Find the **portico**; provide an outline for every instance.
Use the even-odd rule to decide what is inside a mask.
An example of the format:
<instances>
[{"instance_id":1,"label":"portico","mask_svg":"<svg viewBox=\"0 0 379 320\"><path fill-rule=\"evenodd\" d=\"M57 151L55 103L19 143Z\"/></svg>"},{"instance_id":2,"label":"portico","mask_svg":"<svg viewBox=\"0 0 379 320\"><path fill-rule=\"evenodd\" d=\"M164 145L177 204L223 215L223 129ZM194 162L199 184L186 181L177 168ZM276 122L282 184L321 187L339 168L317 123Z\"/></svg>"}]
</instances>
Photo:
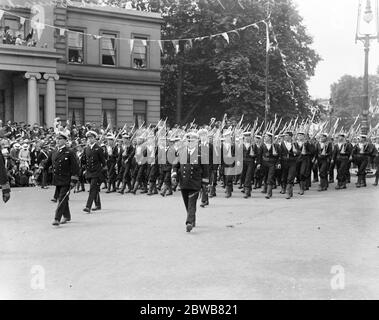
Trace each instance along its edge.
<instances>
[{"instance_id":1,"label":"portico","mask_svg":"<svg viewBox=\"0 0 379 320\"><path fill-rule=\"evenodd\" d=\"M0 44L0 54L2 58L0 61L0 118L4 121L9 120L19 122L24 122L31 125L37 123L41 125L53 126L54 119L56 115L55 83L59 78L56 67L56 61L62 57L53 49L19 46Z\"/></svg>"}]
</instances>

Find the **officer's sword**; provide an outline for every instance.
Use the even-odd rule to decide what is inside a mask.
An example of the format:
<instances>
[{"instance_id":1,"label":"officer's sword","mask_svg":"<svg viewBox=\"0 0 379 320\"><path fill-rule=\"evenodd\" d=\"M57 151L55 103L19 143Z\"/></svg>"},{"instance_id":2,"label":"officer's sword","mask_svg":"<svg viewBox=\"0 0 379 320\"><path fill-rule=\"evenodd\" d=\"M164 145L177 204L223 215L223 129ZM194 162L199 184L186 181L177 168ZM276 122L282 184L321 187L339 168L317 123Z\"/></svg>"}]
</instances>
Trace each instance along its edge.
<instances>
[{"instance_id":1,"label":"officer's sword","mask_svg":"<svg viewBox=\"0 0 379 320\"><path fill-rule=\"evenodd\" d=\"M57 212L64 201L69 195L71 192L75 187L75 186L71 187L70 188L66 193L65 195L59 203L56 209L55 214L57 214Z\"/></svg>"}]
</instances>

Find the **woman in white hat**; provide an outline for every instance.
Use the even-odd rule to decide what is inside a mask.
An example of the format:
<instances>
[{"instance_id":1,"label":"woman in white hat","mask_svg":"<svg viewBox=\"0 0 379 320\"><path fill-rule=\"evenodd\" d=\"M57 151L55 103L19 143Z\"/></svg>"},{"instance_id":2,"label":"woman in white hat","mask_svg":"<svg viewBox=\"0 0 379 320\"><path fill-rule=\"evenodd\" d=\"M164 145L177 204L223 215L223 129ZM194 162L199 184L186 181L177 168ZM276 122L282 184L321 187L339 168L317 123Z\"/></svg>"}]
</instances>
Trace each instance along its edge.
<instances>
[{"instance_id":1,"label":"woman in white hat","mask_svg":"<svg viewBox=\"0 0 379 320\"><path fill-rule=\"evenodd\" d=\"M21 151L20 149L19 155L20 167L23 166L27 167L29 169L31 158L28 144L26 143L25 142L22 146Z\"/></svg>"}]
</instances>

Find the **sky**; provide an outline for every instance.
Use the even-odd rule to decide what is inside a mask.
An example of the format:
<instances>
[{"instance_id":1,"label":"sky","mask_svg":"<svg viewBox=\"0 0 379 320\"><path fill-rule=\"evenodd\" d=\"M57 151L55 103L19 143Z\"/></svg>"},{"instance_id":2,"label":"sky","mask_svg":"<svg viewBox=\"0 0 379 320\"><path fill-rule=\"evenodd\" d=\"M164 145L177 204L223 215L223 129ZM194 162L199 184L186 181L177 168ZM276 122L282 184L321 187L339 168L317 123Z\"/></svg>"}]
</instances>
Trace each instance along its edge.
<instances>
[{"instance_id":1,"label":"sky","mask_svg":"<svg viewBox=\"0 0 379 320\"><path fill-rule=\"evenodd\" d=\"M295 0L300 14L304 19L303 23L307 28L308 34L314 37L314 43L312 47L320 54L323 59L316 68L315 75L308 84L310 95L314 98L330 98L330 85L338 81L343 75L347 74L355 76L362 76L364 72L364 50L363 43L359 41L355 44L355 39L358 11L359 0ZM379 64L379 42L372 40L370 49L369 70L370 73L375 73ZM366 0L362 0L365 8ZM374 8L374 0L371 0L372 5Z\"/></svg>"}]
</instances>

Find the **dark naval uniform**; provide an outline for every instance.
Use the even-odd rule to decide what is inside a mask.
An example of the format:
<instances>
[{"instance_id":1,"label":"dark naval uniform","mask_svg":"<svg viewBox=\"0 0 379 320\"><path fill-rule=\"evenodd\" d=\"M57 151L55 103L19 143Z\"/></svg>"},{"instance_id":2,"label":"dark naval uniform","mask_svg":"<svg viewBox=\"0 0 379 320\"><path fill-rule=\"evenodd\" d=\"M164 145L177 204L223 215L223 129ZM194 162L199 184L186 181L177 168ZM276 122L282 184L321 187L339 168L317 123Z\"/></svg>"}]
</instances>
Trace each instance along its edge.
<instances>
[{"instance_id":1,"label":"dark naval uniform","mask_svg":"<svg viewBox=\"0 0 379 320\"><path fill-rule=\"evenodd\" d=\"M108 189L106 193L116 192L117 169L116 169L118 161L119 153L118 147L116 145L112 146L111 145L107 145L107 157L106 164L108 169L107 173L108 179Z\"/></svg>"},{"instance_id":2,"label":"dark naval uniform","mask_svg":"<svg viewBox=\"0 0 379 320\"><path fill-rule=\"evenodd\" d=\"M296 174L296 169L298 160L301 152L301 148L299 146L296 142L292 142L288 143L283 141L281 145L281 155L282 175L281 180L282 184L283 194L286 193L286 199L291 199L293 196L293 187L295 182Z\"/></svg>"},{"instance_id":3,"label":"dark naval uniform","mask_svg":"<svg viewBox=\"0 0 379 320\"><path fill-rule=\"evenodd\" d=\"M243 149L243 171L242 177L244 177L243 182L243 183L245 190L245 194L244 198L248 199L251 195L252 187L252 182L254 178L254 174L256 169L257 162L257 158L259 153L259 149L258 145L254 143L255 144L244 144Z\"/></svg>"},{"instance_id":4,"label":"dark naval uniform","mask_svg":"<svg viewBox=\"0 0 379 320\"><path fill-rule=\"evenodd\" d=\"M373 164L376 170L375 175L375 181L373 185L376 186L378 186L379 182L379 144L374 144L375 150L374 148L373 159Z\"/></svg>"},{"instance_id":5,"label":"dark naval uniform","mask_svg":"<svg viewBox=\"0 0 379 320\"><path fill-rule=\"evenodd\" d=\"M135 149L133 145L129 144L130 145L123 145L119 155L119 162L122 174L122 186L120 192L119 190L120 195L125 193L126 186L128 186L128 191L129 193L132 189L131 179L132 179L131 173L132 171L132 161L134 157L135 153Z\"/></svg>"},{"instance_id":6,"label":"dark naval uniform","mask_svg":"<svg viewBox=\"0 0 379 320\"><path fill-rule=\"evenodd\" d=\"M320 186L319 191L325 191L327 190L329 185L328 182L328 174L332 157L333 151L332 145L329 141L324 143L318 142L316 145L316 156L318 167L320 179Z\"/></svg>"},{"instance_id":7,"label":"dark naval uniform","mask_svg":"<svg viewBox=\"0 0 379 320\"><path fill-rule=\"evenodd\" d=\"M338 183L335 189L346 189L346 186L352 157L353 147L348 141L344 143L336 143L334 146L332 161L334 162L337 168L337 179Z\"/></svg>"},{"instance_id":8,"label":"dark naval uniform","mask_svg":"<svg viewBox=\"0 0 379 320\"><path fill-rule=\"evenodd\" d=\"M362 187L366 187L366 169L368 165L370 159L374 153L375 152L375 148L371 143L367 142L363 143L358 143L358 144L354 146L353 151L352 153L355 160L355 162L358 167L358 173L357 171L358 180L356 185L358 188Z\"/></svg>"},{"instance_id":9,"label":"dark naval uniform","mask_svg":"<svg viewBox=\"0 0 379 320\"><path fill-rule=\"evenodd\" d=\"M86 178L90 185L90 189L89 196L87 201L86 208L83 210L90 213L92 206L93 202L95 202L96 210L101 209L100 193L100 187L103 181L104 182L106 178L105 174L106 166L106 162L104 154L104 150L96 143L92 146L87 146L85 150L86 164Z\"/></svg>"},{"instance_id":10,"label":"dark naval uniform","mask_svg":"<svg viewBox=\"0 0 379 320\"><path fill-rule=\"evenodd\" d=\"M258 163L262 169L264 178L264 189L261 193L267 193L266 198L268 199L272 197L272 191L273 187L276 183L275 178L275 171L281 160L281 149L279 145L273 142L268 148L264 142L259 149Z\"/></svg>"},{"instance_id":11,"label":"dark naval uniform","mask_svg":"<svg viewBox=\"0 0 379 320\"><path fill-rule=\"evenodd\" d=\"M203 184L209 184L209 165L201 163L201 151L195 147L194 149L190 150L184 147L180 152L178 163L173 166L173 172L172 177L174 178L178 177L183 200L187 211L187 216L186 220L187 232L190 232L196 223L196 206L198 197Z\"/></svg>"},{"instance_id":12,"label":"dark naval uniform","mask_svg":"<svg viewBox=\"0 0 379 320\"><path fill-rule=\"evenodd\" d=\"M43 168L48 169L51 165L53 172L53 177L52 184L56 186L56 190L58 197L59 204L58 206L58 210L56 211L55 220L59 223L63 215L64 219L64 222L71 220L71 216L69 206L69 196L65 197L69 191L71 185L75 186L78 180L79 170L79 166L78 161L74 152L65 146L55 150L49 155L43 167Z\"/></svg>"},{"instance_id":13,"label":"dark naval uniform","mask_svg":"<svg viewBox=\"0 0 379 320\"><path fill-rule=\"evenodd\" d=\"M8 175L7 170L5 166L5 161L2 153L0 148L0 184L2 188L3 200L6 203L10 198L10 187L8 179Z\"/></svg>"}]
</instances>

